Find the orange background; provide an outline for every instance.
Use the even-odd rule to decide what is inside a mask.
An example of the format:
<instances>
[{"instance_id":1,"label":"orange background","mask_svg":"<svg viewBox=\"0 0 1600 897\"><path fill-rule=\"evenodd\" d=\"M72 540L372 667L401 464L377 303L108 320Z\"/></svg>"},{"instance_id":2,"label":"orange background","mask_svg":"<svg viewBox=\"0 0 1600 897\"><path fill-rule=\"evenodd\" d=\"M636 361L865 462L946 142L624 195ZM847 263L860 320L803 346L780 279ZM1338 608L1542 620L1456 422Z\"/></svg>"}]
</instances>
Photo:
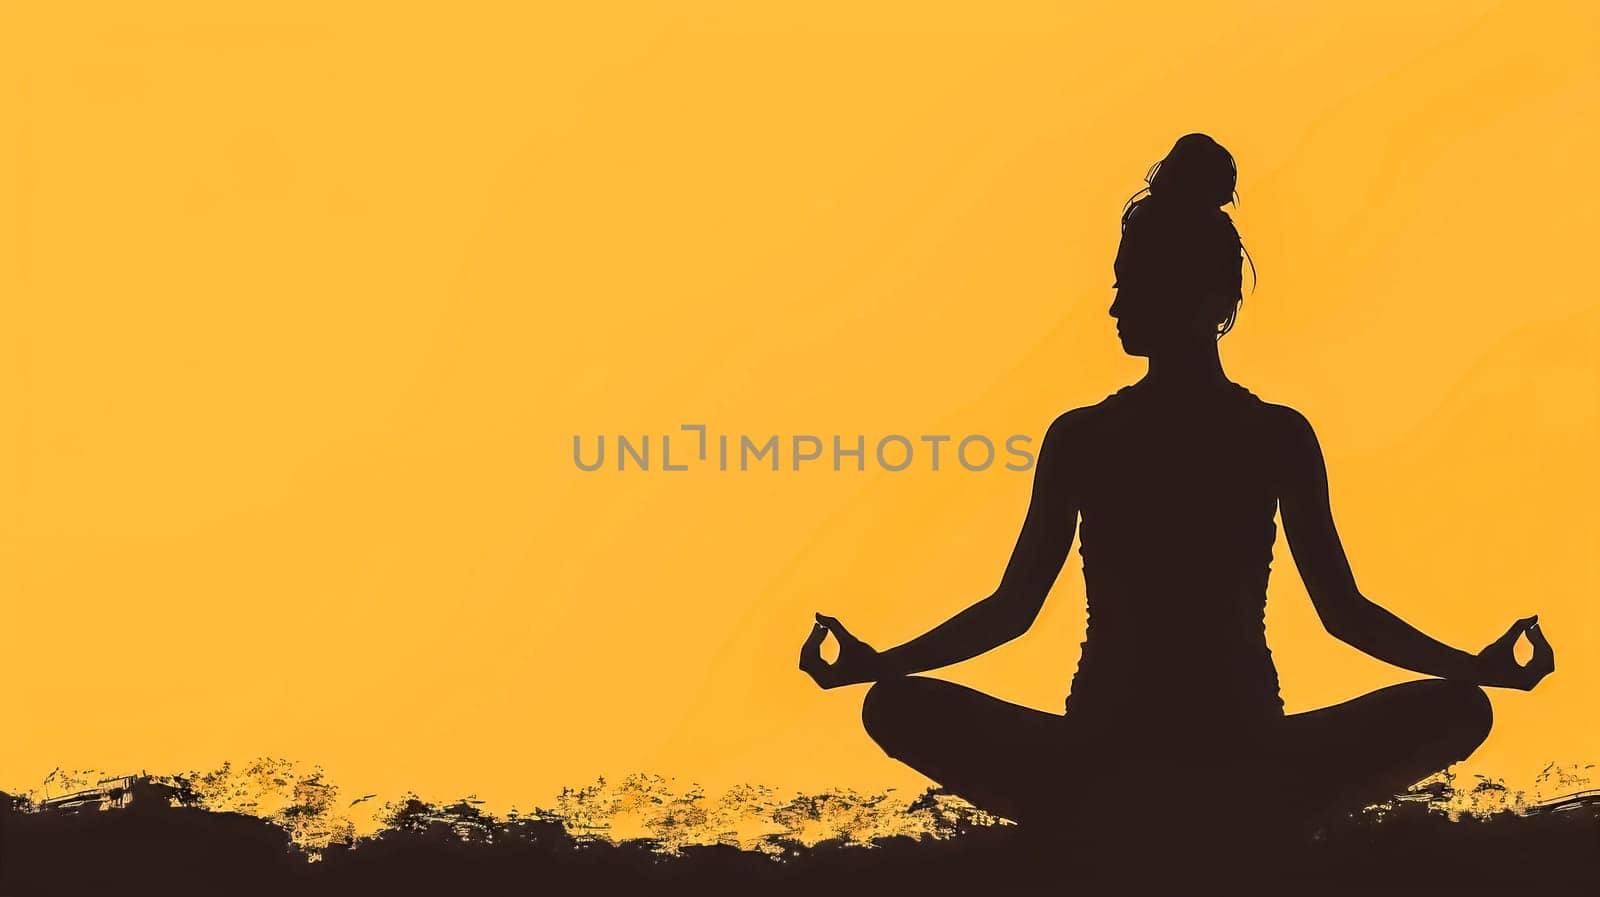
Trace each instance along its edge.
<instances>
[{"instance_id":1,"label":"orange background","mask_svg":"<svg viewBox=\"0 0 1600 897\"><path fill-rule=\"evenodd\" d=\"M1026 434L1138 377L1106 317L1120 206L1179 134L1203 129L1233 151L1241 165L1239 227L1262 275L1222 353L1234 379L1308 414L1324 441L1340 528L1363 591L1435 636L1474 651L1521 614L1540 613L1561 667L1534 695L1495 692L1496 732L1465 768L1527 781L1546 763L1600 760L1597 586L1600 431L1600 304L1594 291L1599 19L1592 4L1401 3L1196 5L833 3L448 4L426 14L385 4L9 4L3 16L0 395L1 785L28 789L56 765L177 771L265 754L317 761L346 789L546 802L559 786L645 769L718 787L745 780L806 789L921 785L859 731L859 689L821 693L793 665L814 608L835 614L880 648L920 633L994 588L1025 510L1031 476L995 469L856 473L581 472L571 462L572 436L663 434L691 422L728 434ZM1267 625L1291 712L1408 678L1323 634L1280 541ZM947 674L1012 700L1058 710L1083 633L1076 553L1032 634Z\"/></svg>"}]
</instances>

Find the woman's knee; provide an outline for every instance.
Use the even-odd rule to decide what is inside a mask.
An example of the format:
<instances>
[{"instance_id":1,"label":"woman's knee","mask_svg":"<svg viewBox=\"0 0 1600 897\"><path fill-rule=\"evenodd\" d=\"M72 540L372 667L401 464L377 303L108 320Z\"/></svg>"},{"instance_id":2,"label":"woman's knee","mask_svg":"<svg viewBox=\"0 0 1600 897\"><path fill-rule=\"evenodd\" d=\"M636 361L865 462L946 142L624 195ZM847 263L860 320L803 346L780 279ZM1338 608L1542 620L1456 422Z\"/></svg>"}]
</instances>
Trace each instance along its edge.
<instances>
[{"instance_id":1,"label":"woman's knee","mask_svg":"<svg viewBox=\"0 0 1600 897\"><path fill-rule=\"evenodd\" d=\"M1462 715L1475 748L1485 740L1492 729L1494 717L1491 701L1483 688L1473 685L1467 685L1464 690Z\"/></svg>"},{"instance_id":2,"label":"woman's knee","mask_svg":"<svg viewBox=\"0 0 1600 897\"><path fill-rule=\"evenodd\" d=\"M934 694L942 683L932 679L912 676L904 676L879 680L870 687L864 699L862 711L862 720L867 733L892 756L898 756L899 749L908 735L927 723L931 714Z\"/></svg>"},{"instance_id":3,"label":"woman's knee","mask_svg":"<svg viewBox=\"0 0 1600 897\"><path fill-rule=\"evenodd\" d=\"M863 701L862 721L867 733L882 745L900 726L905 714L909 679L905 676L877 681L869 688Z\"/></svg>"},{"instance_id":4,"label":"woman's knee","mask_svg":"<svg viewBox=\"0 0 1600 897\"><path fill-rule=\"evenodd\" d=\"M1485 741L1493 725L1493 712L1490 700L1482 688L1469 683L1436 680L1429 684L1431 706L1437 714L1450 744L1463 759Z\"/></svg>"}]
</instances>

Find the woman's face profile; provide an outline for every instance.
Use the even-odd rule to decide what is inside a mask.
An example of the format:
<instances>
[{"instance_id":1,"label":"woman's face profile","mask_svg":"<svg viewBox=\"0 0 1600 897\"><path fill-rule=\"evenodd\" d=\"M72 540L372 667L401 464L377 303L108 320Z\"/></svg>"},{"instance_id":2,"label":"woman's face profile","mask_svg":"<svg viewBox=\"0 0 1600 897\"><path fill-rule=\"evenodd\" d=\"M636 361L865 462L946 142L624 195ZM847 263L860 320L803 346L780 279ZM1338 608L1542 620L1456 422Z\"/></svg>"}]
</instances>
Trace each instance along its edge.
<instances>
[{"instance_id":1,"label":"woman's face profile","mask_svg":"<svg viewBox=\"0 0 1600 897\"><path fill-rule=\"evenodd\" d=\"M1125 352L1131 356L1146 357L1163 354L1173 348L1201 340L1215 339L1216 323L1206 321L1202 303L1195 301L1179 280L1163 270L1163 265L1125 238L1120 246L1114 265L1114 300L1108 312L1117 321L1117 332Z\"/></svg>"}]
</instances>

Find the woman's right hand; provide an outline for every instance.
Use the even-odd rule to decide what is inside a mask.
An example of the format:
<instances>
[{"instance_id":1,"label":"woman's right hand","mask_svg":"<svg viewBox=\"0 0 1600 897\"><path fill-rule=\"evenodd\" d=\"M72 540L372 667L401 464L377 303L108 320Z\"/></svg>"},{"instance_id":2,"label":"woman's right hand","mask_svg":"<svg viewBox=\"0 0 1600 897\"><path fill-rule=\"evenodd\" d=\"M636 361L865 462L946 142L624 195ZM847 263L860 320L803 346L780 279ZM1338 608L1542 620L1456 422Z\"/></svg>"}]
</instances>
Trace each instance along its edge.
<instances>
[{"instance_id":1,"label":"woman's right hand","mask_svg":"<svg viewBox=\"0 0 1600 897\"><path fill-rule=\"evenodd\" d=\"M801 648L799 668L811 676L820 687L829 689L841 686L875 681L882 677L880 653L848 632L838 620L818 613L812 631ZM831 665L822 658L821 645L831 631L839 645L838 657Z\"/></svg>"},{"instance_id":2,"label":"woman's right hand","mask_svg":"<svg viewBox=\"0 0 1600 897\"><path fill-rule=\"evenodd\" d=\"M1539 628L1537 615L1514 622L1506 633L1479 652L1476 658L1476 684L1493 687L1515 688L1526 691L1533 689L1543 678L1555 669L1553 649ZM1525 666L1516 661L1514 651L1517 641L1525 633L1533 647L1533 656Z\"/></svg>"}]
</instances>

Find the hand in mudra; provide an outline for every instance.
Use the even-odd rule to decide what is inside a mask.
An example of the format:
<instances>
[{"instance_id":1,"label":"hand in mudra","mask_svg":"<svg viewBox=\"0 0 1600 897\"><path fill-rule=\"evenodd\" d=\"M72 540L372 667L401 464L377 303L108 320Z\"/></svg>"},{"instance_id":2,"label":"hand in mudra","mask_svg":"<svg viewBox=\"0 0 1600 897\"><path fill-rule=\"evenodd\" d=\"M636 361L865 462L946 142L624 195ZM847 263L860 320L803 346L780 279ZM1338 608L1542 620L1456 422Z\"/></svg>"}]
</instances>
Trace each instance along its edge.
<instances>
[{"instance_id":1,"label":"hand in mudra","mask_svg":"<svg viewBox=\"0 0 1600 897\"><path fill-rule=\"evenodd\" d=\"M813 629L803 645L800 653L799 668L811 676L820 687L827 689L853 684L875 681L881 677L879 652L849 633L838 620L818 613ZM839 647L838 657L831 665L821 656L821 646L829 633L834 635Z\"/></svg>"},{"instance_id":2,"label":"hand in mudra","mask_svg":"<svg viewBox=\"0 0 1600 897\"><path fill-rule=\"evenodd\" d=\"M1506 633L1479 652L1477 656L1477 685L1531 690L1547 675L1555 670L1553 649L1539 628L1537 615L1514 622ZM1517 641L1525 633L1533 647L1533 656L1526 665L1517 663L1514 652Z\"/></svg>"}]
</instances>

